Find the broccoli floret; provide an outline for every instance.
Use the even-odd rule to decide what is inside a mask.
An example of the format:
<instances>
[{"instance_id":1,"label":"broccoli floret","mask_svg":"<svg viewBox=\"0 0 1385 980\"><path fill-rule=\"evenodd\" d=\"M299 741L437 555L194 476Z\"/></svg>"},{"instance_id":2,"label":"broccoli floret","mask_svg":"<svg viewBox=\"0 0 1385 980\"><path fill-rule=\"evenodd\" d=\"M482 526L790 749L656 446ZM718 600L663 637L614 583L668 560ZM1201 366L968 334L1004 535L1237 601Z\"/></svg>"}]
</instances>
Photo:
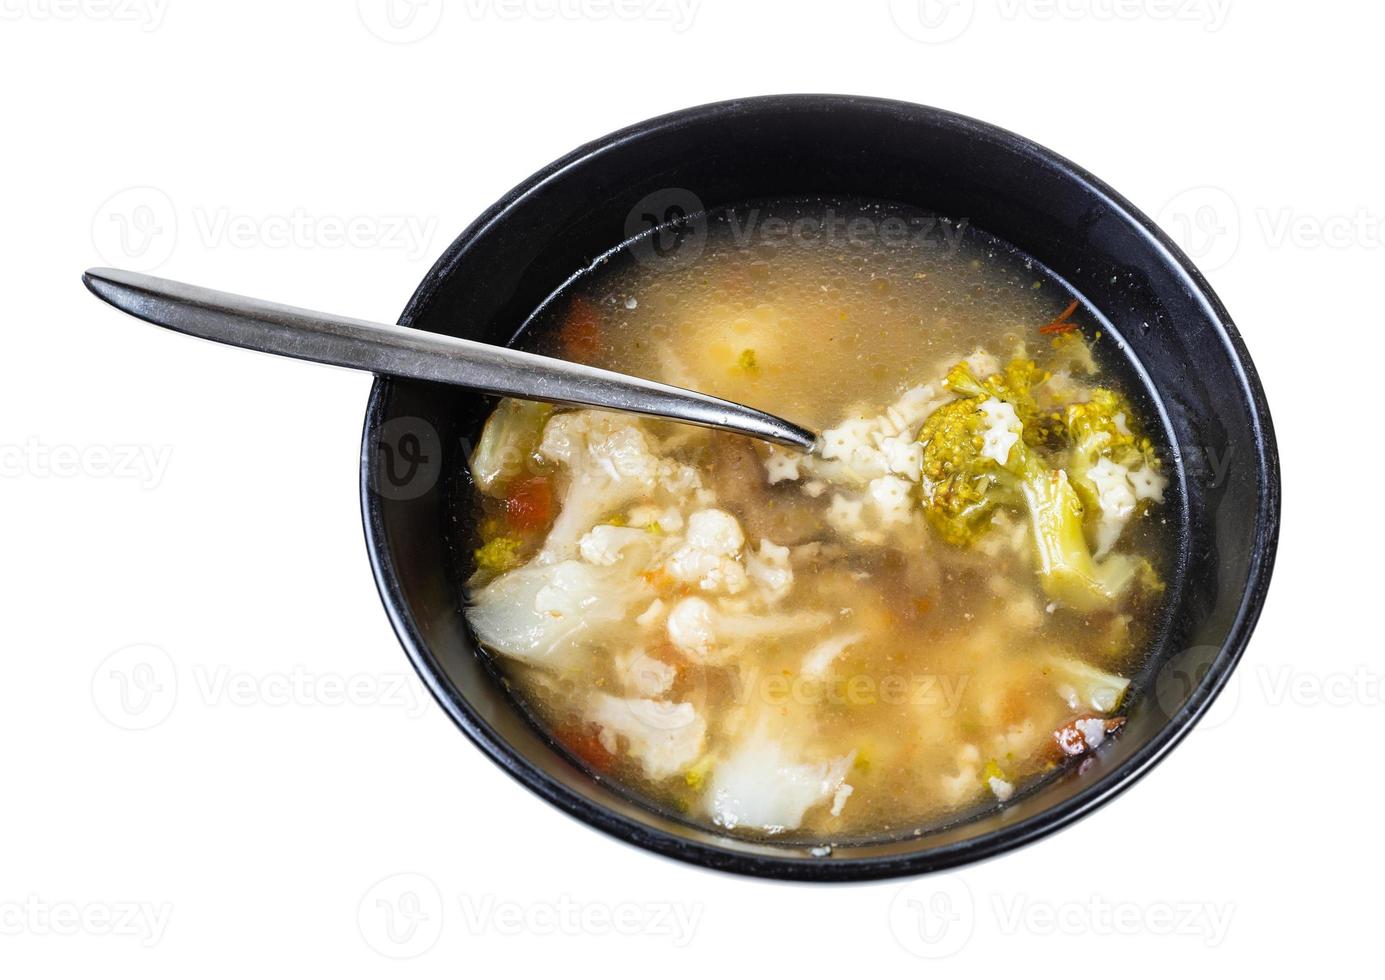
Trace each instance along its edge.
<instances>
[{"instance_id":1,"label":"broccoli floret","mask_svg":"<svg viewBox=\"0 0 1385 980\"><path fill-rule=\"evenodd\" d=\"M1039 558L1039 573L1046 595L1081 611L1101 609L1120 597L1131 585L1140 569L1140 563L1126 555L1114 555L1100 562L1094 559L1086 539L1083 517L1084 509L1065 472L1031 461L1022 483Z\"/></svg>"},{"instance_id":2,"label":"broccoli floret","mask_svg":"<svg viewBox=\"0 0 1385 980\"><path fill-rule=\"evenodd\" d=\"M962 396L983 398L994 397L1010 403L1023 420L1035 411L1035 400L1031 389L1046 379L1048 373L1038 368L1034 361L1021 357L1014 357L1003 370L982 380L977 379L965 361L960 362L951 369L945 379L946 386L955 393Z\"/></svg>"},{"instance_id":3,"label":"broccoli floret","mask_svg":"<svg viewBox=\"0 0 1385 980\"><path fill-rule=\"evenodd\" d=\"M1029 515L1039 561L1039 573L1046 594L1078 610L1102 609L1124 593L1140 571L1140 563L1121 555L1099 562L1093 558L1084 530L1084 506L1064 471L1048 465L1042 453L1021 436L1024 417L1037 418L1030 387L1044 376L1029 362L1017 360L1001 373L979 382L962 363L948 373L947 386L963 397L939 408L925 422L917 438L924 445L921 487L925 514L942 537L951 544L970 545L984 532L997 506L1021 506ZM999 426L1012 434L1011 440L996 432Z\"/></svg>"},{"instance_id":4,"label":"broccoli floret","mask_svg":"<svg viewBox=\"0 0 1385 980\"><path fill-rule=\"evenodd\" d=\"M1034 390L1050 378L1050 372L1039 367L1034 361L1022 356L1015 356L1001 371L978 381L965 362L959 363L948 374L945 383L950 390L963 397L994 398L1005 402L1012 407L1023 426L1023 438L1029 445L1042 448L1054 448L1065 436L1062 414L1041 410Z\"/></svg>"},{"instance_id":5,"label":"broccoli floret","mask_svg":"<svg viewBox=\"0 0 1385 980\"><path fill-rule=\"evenodd\" d=\"M505 535L492 538L474 552L474 557L478 571L490 575L498 575L517 567L522 563L521 551L524 543L517 537Z\"/></svg>"},{"instance_id":6,"label":"broccoli floret","mask_svg":"<svg viewBox=\"0 0 1385 980\"><path fill-rule=\"evenodd\" d=\"M1054 336L1051 343L1053 353L1049 361L1052 371L1065 370L1086 375L1096 374L1097 366L1087 341L1079 331L1073 330Z\"/></svg>"},{"instance_id":7,"label":"broccoli floret","mask_svg":"<svg viewBox=\"0 0 1385 980\"><path fill-rule=\"evenodd\" d=\"M1125 397L1110 389L1096 388L1086 402L1068 406L1063 423L1074 451L1072 463L1076 466L1089 466L1104 457L1131 470L1146 469L1156 473L1161 467L1161 462L1150 439L1131 428L1135 415Z\"/></svg>"},{"instance_id":8,"label":"broccoli floret","mask_svg":"<svg viewBox=\"0 0 1385 980\"><path fill-rule=\"evenodd\" d=\"M1130 423L1134 416L1126 399L1114 391L1098 387L1087 402L1067 406L1064 423L1070 447L1066 467L1075 488L1094 520L1088 521L1098 555L1106 553L1116 542L1129 520L1151 500L1161 500L1167 480L1161 473L1161 463L1150 440L1133 430Z\"/></svg>"},{"instance_id":9,"label":"broccoli floret","mask_svg":"<svg viewBox=\"0 0 1385 980\"><path fill-rule=\"evenodd\" d=\"M1110 389L1098 388L1093 390L1088 401L1067 407L1065 423L1075 447L1081 453L1094 457L1103 453L1124 453L1135 449L1136 439L1129 425L1132 414L1125 399Z\"/></svg>"},{"instance_id":10,"label":"broccoli floret","mask_svg":"<svg viewBox=\"0 0 1385 980\"><path fill-rule=\"evenodd\" d=\"M961 397L938 408L925 421L916 439L923 445L922 481L925 512L935 529L951 544L968 545L986 530L995 507L1003 505L1020 506L1025 501L1011 466L1021 466L1026 453L1016 446L1036 411L1031 388L1045 377L1032 362L1016 358L1001 372L979 381L964 361L949 370L945 385Z\"/></svg>"},{"instance_id":11,"label":"broccoli floret","mask_svg":"<svg viewBox=\"0 0 1385 980\"><path fill-rule=\"evenodd\" d=\"M1010 489L1007 481L1002 481L1002 470L993 458L980 455L987 421L980 408L983 398L971 397L950 402L936 410L924 423L916 439L923 445L922 482L925 512L932 525L947 542L958 545L969 544L984 530L994 509Z\"/></svg>"}]
</instances>

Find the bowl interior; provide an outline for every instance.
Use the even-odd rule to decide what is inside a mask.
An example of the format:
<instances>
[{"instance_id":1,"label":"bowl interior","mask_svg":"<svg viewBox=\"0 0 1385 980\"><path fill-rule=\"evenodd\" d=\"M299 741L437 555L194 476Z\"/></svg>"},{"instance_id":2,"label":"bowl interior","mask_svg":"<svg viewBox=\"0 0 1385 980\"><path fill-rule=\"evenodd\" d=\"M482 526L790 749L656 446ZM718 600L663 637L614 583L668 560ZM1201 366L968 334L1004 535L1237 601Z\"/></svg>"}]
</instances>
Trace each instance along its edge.
<instances>
[{"instance_id":1,"label":"bowl interior","mask_svg":"<svg viewBox=\"0 0 1385 980\"><path fill-rule=\"evenodd\" d=\"M1006 806L918 837L836 847L828 857L802 848L751 843L717 835L647 809L574 766L519 711L479 655L462 617L466 502L465 457L493 400L443 386L381 379L372 394L362 452L362 487L368 543L384 601L403 643L434 694L468 735L540 796L608 832L665 854L736 872L820 880L880 877L946 867L1018 845L1073 820L1129 783L1174 744L1220 689L1246 642L1267 587L1279 517L1277 463L1267 409L1248 358L1224 311L1196 271L1140 214L1095 179L1040 147L994 127L926 107L853 97L789 96L717 104L658 118L584 147L520 185L461 235L420 286L400 321L417 328L503 344L572 277L652 224L696 210L785 197L864 198L896 202L958 219L1012 244L1052 271L1101 315L1153 395L1170 447L1180 558L1157 650L1136 685L1126 731L1078 768L1067 769ZM627 247L649 248L648 234Z\"/></svg>"}]
</instances>

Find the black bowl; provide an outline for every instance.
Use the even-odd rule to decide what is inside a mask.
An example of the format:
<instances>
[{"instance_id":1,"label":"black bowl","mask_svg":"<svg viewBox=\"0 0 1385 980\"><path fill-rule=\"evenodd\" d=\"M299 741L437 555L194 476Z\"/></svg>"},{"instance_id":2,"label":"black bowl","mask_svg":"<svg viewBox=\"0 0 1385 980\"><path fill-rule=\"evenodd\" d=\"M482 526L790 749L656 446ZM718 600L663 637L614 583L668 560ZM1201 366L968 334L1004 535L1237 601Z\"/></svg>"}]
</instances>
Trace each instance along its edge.
<instances>
[{"instance_id":1,"label":"black bowl","mask_svg":"<svg viewBox=\"0 0 1385 980\"><path fill-rule=\"evenodd\" d=\"M1110 799L1146 771L1184 736L1223 686L1247 643L1267 593L1280 519L1278 462L1267 404L1249 357L1227 314L1191 262L1141 213L1090 174L1025 138L961 116L907 103L842 96L779 96L713 104L652 119L584 146L519 185L459 236L424 279L399 321L412 327L503 344L565 284L641 229L644 216L676 217L690 199L711 208L789 196L881 199L959 218L1019 248L1067 283L1123 345L1165 425L1172 469L1170 512L1178 524L1179 560L1157 649L1137 683L1126 730L1080 767L1066 769L1004 807L913 838L840 846L821 856L803 847L746 842L701 829L641 805L575 766L518 708L480 654L463 618L467 497L465 457L492 400L443 386L388 379L377 380L369 404L362 451L362 498L367 542L382 599L405 650L437 699L463 731L501 766L546 801L610 834L659 853L718 869L771 877L826 881L878 878L937 870L992 855L1055 831Z\"/></svg>"}]
</instances>

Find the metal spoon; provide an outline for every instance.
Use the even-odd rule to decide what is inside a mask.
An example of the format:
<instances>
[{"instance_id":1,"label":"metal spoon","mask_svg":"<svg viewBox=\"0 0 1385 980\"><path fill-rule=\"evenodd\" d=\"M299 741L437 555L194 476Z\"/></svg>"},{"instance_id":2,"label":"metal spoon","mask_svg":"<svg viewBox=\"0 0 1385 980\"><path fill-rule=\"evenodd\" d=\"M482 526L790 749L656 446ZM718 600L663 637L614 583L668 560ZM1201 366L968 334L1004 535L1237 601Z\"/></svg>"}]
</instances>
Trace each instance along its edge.
<instances>
[{"instance_id":1,"label":"metal spoon","mask_svg":"<svg viewBox=\"0 0 1385 980\"><path fill-rule=\"evenodd\" d=\"M316 312L129 271L97 267L84 273L83 282L100 299L141 319L172 330L239 347L387 375L451 384L495 394L553 403L589 406L667 419L734 432L811 453L817 441L813 432L783 419L743 405L693 391L557 359L405 327Z\"/></svg>"}]
</instances>

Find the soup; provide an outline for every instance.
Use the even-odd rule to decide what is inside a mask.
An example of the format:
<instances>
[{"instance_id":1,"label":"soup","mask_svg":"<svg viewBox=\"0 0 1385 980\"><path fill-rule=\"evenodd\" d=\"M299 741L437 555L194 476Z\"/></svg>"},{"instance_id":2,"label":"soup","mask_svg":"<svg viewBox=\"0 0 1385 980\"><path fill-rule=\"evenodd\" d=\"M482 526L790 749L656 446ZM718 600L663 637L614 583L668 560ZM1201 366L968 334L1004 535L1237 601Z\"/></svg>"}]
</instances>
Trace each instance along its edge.
<instances>
[{"instance_id":1,"label":"soup","mask_svg":"<svg viewBox=\"0 0 1385 980\"><path fill-rule=\"evenodd\" d=\"M473 452L475 562L466 617L532 717L583 767L648 805L732 835L810 843L900 837L1005 804L1043 777L1117 737L1129 688L1158 618L1170 552L1162 514L1166 477L1139 392L1120 382L1118 351L1060 285L1015 251L969 227L886 206L783 202L711 216L697 229L695 258L633 248L605 260L548 305L526 336L537 350L742 401L821 431L821 446L811 456L704 429L604 412L502 400Z\"/></svg>"}]
</instances>

